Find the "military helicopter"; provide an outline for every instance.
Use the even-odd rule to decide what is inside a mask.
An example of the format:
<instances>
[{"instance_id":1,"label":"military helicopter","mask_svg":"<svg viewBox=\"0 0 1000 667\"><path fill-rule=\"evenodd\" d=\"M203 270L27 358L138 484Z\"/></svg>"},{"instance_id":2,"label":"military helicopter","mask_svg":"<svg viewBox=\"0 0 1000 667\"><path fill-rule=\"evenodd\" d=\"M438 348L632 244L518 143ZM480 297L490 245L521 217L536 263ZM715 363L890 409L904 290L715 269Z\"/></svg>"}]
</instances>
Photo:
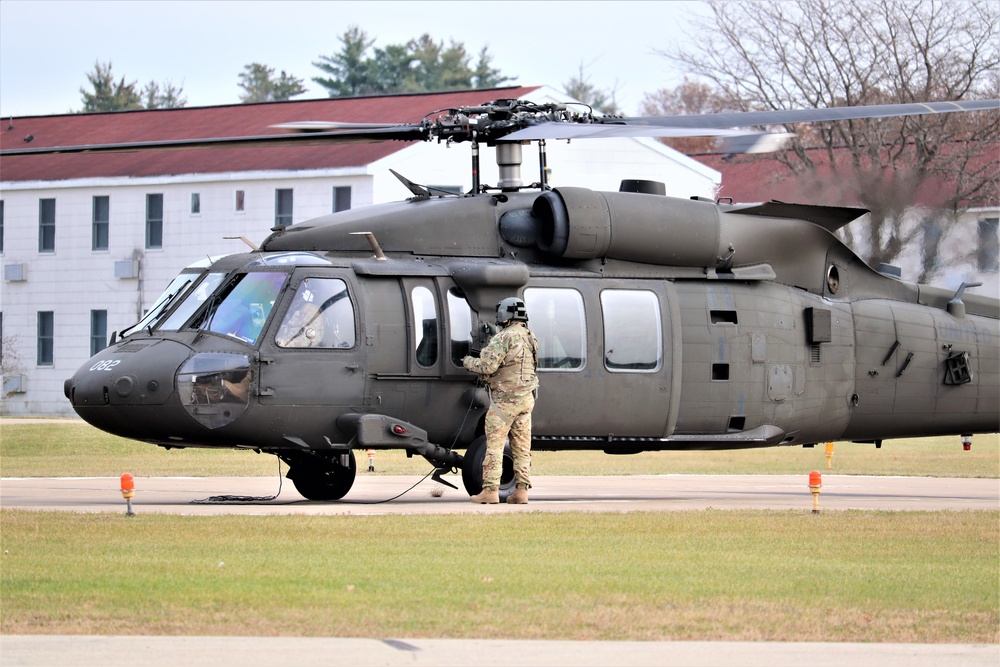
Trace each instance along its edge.
<instances>
[{"instance_id":1,"label":"military helicopter","mask_svg":"<svg viewBox=\"0 0 1000 667\"><path fill-rule=\"evenodd\" d=\"M507 99L431 113L420 122L401 125L307 122L284 126L294 133L180 142L25 149L11 153L150 149L277 142L422 141L467 142L472 148L473 189L464 194L440 193L399 176L413 196L405 201L360 208L277 229L252 251L185 267L140 321L122 332L65 383L65 394L83 420L108 432L168 448L221 447L272 453L290 466L286 475L307 500L339 500L350 491L356 475L355 449L400 449L431 462L436 480L458 470L470 495L480 492L487 394L460 362L487 342L498 302L514 294L524 299L539 349L540 394L533 417L534 450L599 450L607 453L806 445L838 439L880 444L884 438L1000 432L1000 303L960 288L955 291L904 282L871 269L834 235L866 210L776 202L745 204L667 197L662 183L626 180L616 193L546 184L545 140L619 136L727 135L748 150L771 135L731 128L1000 108L997 100L653 118L599 117L571 106ZM480 145L494 148L501 178L495 187L479 182ZM540 147L538 181L522 183L522 146L534 142ZM500 496L513 491L513 469L507 452Z\"/></svg>"}]
</instances>

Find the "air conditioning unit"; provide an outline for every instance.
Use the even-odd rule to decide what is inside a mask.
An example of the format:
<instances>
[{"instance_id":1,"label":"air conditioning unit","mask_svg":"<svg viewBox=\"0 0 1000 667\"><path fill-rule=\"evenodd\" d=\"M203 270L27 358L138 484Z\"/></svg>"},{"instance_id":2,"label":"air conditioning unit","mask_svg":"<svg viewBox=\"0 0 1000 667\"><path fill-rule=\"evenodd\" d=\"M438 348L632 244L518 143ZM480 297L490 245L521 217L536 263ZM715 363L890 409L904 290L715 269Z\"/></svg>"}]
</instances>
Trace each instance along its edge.
<instances>
[{"instance_id":1,"label":"air conditioning unit","mask_svg":"<svg viewBox=\"0 0 1000 667\"><path fill-rule=\"evenodd\" d=\"M4 375L2 382L2 392L4 396L17 393L26 393L26 381L27 379L25 375Z\"/></svg>"},{"instance_id":2,"label":"air conditioning unit","mask_svg":"<svg viewBox=\"0 0 1000 667\"><path fill-rule=\"evenodd\" d=\"M125 260L116 260L114 263L114 272L115 278L122 279L131 279L138 278L139 272L139 261L136 259L127 259Z\"/></svg>"},{"instance_id":3,"label":"air conditioning unit","mask_svg":"<svg viewBox=\"0 0 1000 667\"><path fill-rule=\"evenodd\" d=\"M28 267L27 263L12 263L4 265L4 280L7 282L19 282L27 280L27 273Z\"/></svg>"}]
</instances>

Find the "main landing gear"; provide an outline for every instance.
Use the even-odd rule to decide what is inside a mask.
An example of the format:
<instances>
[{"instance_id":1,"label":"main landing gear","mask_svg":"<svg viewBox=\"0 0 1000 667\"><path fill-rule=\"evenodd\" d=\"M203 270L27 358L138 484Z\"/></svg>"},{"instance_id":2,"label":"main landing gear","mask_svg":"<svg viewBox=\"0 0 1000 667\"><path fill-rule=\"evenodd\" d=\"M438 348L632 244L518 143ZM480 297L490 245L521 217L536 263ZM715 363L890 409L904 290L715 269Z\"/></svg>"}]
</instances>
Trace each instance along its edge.
<instances>
[{"instance_id":1,"label":"main landing gear","mask_svg":"<svg viewBox=\"0 0 1000 667\"><path fill-rule=\"evenodd\" d=\"M480 493L483 487L483 462L486 452L486 435L479 437L470 444L464 456L462 464L462 473L463 483L470 496ZM505 444L503 455L503 465L499 493L502 503L516 488L512 451L508 440Z\"/></svg>"},{"instance_id":2,"label":"main landing gear","mask_svg":"<svg viewBox=\"0 0 1000 667\"><path fill-rule=\"evenodd\" d=\"M298 454L280 457L291 467L285 476L292 481L297 491L308 500L323 501L339 500L345 496L351 488L356 478L357 467L354 452L350 451L346 454L323 455L313 454Z\"/></svg>"}]
</instances>

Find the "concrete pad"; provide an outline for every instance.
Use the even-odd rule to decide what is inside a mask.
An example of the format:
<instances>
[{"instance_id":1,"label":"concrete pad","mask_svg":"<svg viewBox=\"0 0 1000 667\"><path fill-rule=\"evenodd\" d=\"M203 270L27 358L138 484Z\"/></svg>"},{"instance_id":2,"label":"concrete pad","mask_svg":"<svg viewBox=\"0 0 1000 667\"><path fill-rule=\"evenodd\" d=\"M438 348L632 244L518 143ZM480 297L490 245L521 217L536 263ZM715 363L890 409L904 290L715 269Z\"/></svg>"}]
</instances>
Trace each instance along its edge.
<instances>
[{"instance_id":1,"label":"concrete pad","mask_svg":"<svg viewBox=\"0 0 1000 667\"><path fill-rule=\"evenodd\" d=\"M192 515L215 514L440 514L488 512L643 511L673 511L714 509L745 509L812 510L812 502L807 475L654 475L578 477L536 476L529 505L473 505L457 476L448 476L460 489L451 489L429 479L412 476L359 475L354 487L342 501L320 502L303 500L289 481L278 477L135 478L134 511ZM821 511L857 509L868 510L1000 510L1000 479L847 476L827 474L824 478L819 501ZM5 478L0 481L0 503L1 507L90 512L116 512L125 510L118 477L108 478ZM237 497L258 498L248 502Z\"/></svg>"},{"instance_id":2,"label":"concrete pad","mask_svg":"<svg viewBox=\"0 0 1000 667\"><path fill-rule=\"evenodd\" d=\"M747 667L840 667L847 665L862 667L995 667L1000 661L1000 646L995 645L721 642L514 641L491 639L396 639L247 637L73 636L17 635L0 637L0 652L5 667L34 667L52 665L73 665L77 667L105 667L109 665L140 665L144 667L218 667L225 664L243 667L272 667L279 664L300 667L326 667L330 665L374 666L505 667L512 665L603 667L610 665L621 667L740 665Z\"/></svg>"}]
</instances>

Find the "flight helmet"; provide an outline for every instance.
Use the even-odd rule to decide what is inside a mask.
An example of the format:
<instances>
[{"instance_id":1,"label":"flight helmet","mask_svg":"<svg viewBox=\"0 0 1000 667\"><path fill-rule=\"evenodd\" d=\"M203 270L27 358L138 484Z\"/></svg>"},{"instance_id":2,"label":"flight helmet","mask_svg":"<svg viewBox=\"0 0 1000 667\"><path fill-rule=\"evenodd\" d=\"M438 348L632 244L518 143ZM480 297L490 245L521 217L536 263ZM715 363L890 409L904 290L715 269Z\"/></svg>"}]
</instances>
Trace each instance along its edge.
<instances>
[{"instance_id":1,"label":"flight helmet","mask_svg":"<svg viewBox=\"0 0 1000 667\"><path fill-rule=\"evenodd\" d=\"M497 306L497 314L496 321L498 325L504 325L510 320L528 322L528 316L524 302L520 298L514 297L508 297L499 302Z\"/></svg>"}]
</instances>

